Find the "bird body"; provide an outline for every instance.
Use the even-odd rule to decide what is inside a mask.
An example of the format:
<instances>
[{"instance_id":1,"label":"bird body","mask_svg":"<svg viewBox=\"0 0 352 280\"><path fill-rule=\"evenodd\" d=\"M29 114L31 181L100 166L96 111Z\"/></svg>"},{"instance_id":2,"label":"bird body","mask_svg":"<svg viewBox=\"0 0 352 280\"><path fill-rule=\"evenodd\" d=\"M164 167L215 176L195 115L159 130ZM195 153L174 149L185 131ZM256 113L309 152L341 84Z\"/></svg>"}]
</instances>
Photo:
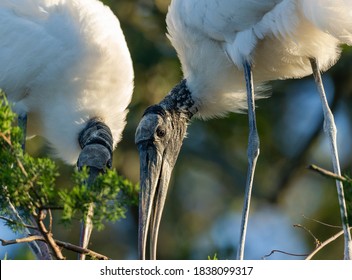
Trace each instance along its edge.
<instances>
[{"instance_id":1,"label":"bird body","mask_svg":"<svg viewBox=\"0 0 352 280\"><path fill-rule=\"evenodd\" d=\"M58 157L70 164L76 163L80 171L85 166L89 167L88 187L94 183L97 176L111 166L113 149L120 140L126 121L127 107L132 98L134 76L131 57L118 19L110 9L97 0L1 0L0 5L0 88L4 90L14 110L19 116L19 124L29 136L40 135L46 138ZM94 213L94 204L90 203L81 232L81 247L87 248L92 228L92 217ZM82 254L79 258L84 259L86 255Z\"/></svg>"},{"instance_id":2,"label":"bird body","mask_svg":"<svg viewBox=\"0 0 352 280\"><path fill-rule=\"evenodd\" d=\"M245 199L241 229L241 239L237 258L243 259L244 246L255 167L259 154L259 137L257 132L254 99L263 96L260 90L255 93L253 89L270 80L304 77L313 73L322 102L325 122L324 129L329 139L331 156L335 173L340 174L340 169L336 141L336 128L332 114L327 102L319 71L328 70L338 59L341 52L340 46L345 43L352 46L352 0L346 0L175 0L171 0L166 20L169 38L178 55L183 71L183 81L175 86L161 102L147 109L136 131L135 141L138 147L140 156L141 176L139 241L139 256L144 260L147 237L150 229L150 254L152 259L156 258L157 236L171 173L178 156L191 117L208 118L222 116L230 112L239 112L248 109L249 129L248 154L248 167ZM345 259L352 259L352 242L347 221L347 213L342 183L336 181L345 241Z\"/></svg>"},{"instance_id":3,"label":"bird body","mask_svg":"<svg viewBox=\"0 0 352 280\"><path fill-rule=\"evenodd\" d=\"M223 115L229 112L239 112L247 108L246 91L242 65L244 60L251 62L255 86L270 80L293 78L299 78L312 74L309 58L314 56L319 62L321 70L326 70L336 62L341 52L340 47L342 43L352 43L352 1L340 0L336 1L326 0L313 1L309 0L252 0L248 1L232 0L205 0L201 1L185 0L172 0L166 20L169 37L178 54L187 84L198 107L198 117L206 118ZM260 97L260 89L256 94Z\"/></svg>"},{"instance_id":4,"label":"bird body","mask_svg":"<svg viewBox=\"0 0 352 280\"><path fill-rule=\"evenodd\" d=\"M95 0L1 0L0 5L0 63L0 87L4 90L13 106L14 111L20 115L28 113L28 135L40 135L46 138L56 154L66 162L72 164L76 162L81 150L78 140L79 133L90 119L95 118L104 122L111 130L114 146L120 141L122 132L125 125L126 109L131 100L133 87L133 72L131 58L118 20L108 7Z\"/></svg>"}]
</instances>

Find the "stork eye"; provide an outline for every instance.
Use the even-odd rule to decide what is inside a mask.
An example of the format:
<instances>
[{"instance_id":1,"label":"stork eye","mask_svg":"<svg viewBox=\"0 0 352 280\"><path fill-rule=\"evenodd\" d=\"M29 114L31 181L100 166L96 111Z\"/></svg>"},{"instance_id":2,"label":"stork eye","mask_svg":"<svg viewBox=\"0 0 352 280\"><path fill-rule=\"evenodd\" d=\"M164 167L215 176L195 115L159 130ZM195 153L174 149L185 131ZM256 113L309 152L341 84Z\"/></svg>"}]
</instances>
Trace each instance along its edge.
<instances>
[{"instance_id":1,"label":"stork eye","mask_svg":"<svg viewBox=\"0 0 352 280\"><path fill-rule=\"evenodd\" d=\"M166 134L166 132L164 128L158 127L156 131L156 133L159 138L163 138Z\"/></svg>"}]
</instances>

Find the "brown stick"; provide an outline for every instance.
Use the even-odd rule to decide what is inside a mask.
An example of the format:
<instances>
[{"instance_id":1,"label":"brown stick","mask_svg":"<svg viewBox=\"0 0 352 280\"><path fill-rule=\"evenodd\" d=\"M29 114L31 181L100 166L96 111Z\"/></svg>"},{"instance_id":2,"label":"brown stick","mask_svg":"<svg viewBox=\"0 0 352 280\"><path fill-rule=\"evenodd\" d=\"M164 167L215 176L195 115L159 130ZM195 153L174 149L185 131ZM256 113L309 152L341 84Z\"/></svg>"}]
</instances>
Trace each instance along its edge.
<instances>
[{"instance_id":1,"label":"brown stick","mask_svg":"<svg viewBox=\"0 0 352 280\"><path fill-rule=\"evenodd\" d=\"M6 246L16 244L26 243L36 241L41 241L45 242L45 239L41 236L37 236L33 235L35 236L30 236L22 238L17 239L9 240L0 239L1 243L2 246Z\"/></svg>"},{"instance_id":2,"label":"brown stick","mask_svg":"<svg viewBox=\"0 0 352 280\"><path fill-rule=\"evenodd\" d=\"M60 249L56 243L51 232L47 230L43 220L45 217L44 211L42 210L40 210L38 217L38 226L40 231L44 237L46 242L47 242L53 251L57 259L62 260L66 259L65 258L62 254L61 250Z\"/></svg>"},{"instance_id":3,"label":"brown stick","mask_svg":"<svg viewBox=\"0 0 352 280\"><path fill-rule=\"evenodd\" d=\"M342 235L343 235L344 231L342 229L341 231L331 237L318 245L307 257L306 260L311 260L314 255L316 254L327 245L335 240Z\"/></svg>"},{"instance_id":4,"label":"brown stick","mask_svg":"<svg viewBox=\"0 0 352 280\"><path fill-rule=\"evenodd\" d=\"M340 176L332 172L322 168L315 165L310 165L308 168L319 173L320 174L326 177L327 177L338 180L343 182L347 182L350 181L346 178L342 176Z\"/></svg>"},{"instance_id":5,"label":"brown stick","mask_svg":"<svg viewBox=\"0 0 352 280\"><path fill-rule=\"evenodd\" d=\"M85 249L75 245L69 243L56 240L56 242L59 246L64 248L81 254L85 254L97 259L104 260L108 260L111 259L106 256L93 251L89 249Z\"/></svg>"},{"instance_id":6,"label":"brown stick","mask_svg":"<svg viewBox=\"0 0 352 280\"><path fill-rule=\"evenodd\" d=\"M61 247L81 254L85 254L97 259L104 260L109 260L108 256L103 255L89 249L84 249L80 247L70 243L61 241L55 239L56 244ZM2 246L6 246L16 244L31 242L36 241L41 241L46 242L45 238L43 236L39 236L35 235L37 236L30 236L18 239L10 240L6 240L0 239Z\"/></svg>"},{"instance_id":7,"label":"brown stick","mask_svg":"<svg viewBox=\"0 0 352 280\"><path fill-rule=\"evenodd\" d=\"M4 133L0 132L0 137L3 138L6 143L10 146L12 146L12 144L10 138L7 137Z\"/></svg>"}]
</instances>

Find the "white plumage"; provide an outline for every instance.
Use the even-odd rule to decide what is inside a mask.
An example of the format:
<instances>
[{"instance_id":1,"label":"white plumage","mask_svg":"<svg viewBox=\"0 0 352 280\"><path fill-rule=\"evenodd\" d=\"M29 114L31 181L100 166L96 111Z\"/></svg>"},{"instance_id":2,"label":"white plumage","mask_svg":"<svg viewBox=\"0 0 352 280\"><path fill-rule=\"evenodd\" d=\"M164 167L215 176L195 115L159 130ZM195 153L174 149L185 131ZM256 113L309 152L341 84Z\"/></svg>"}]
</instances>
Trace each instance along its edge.
<instances>
[{"instance_id":1,"label":"white plumage","mask_svg":"<svg viewBox=\"0 0 352 280\"><path fill-rule=\"evenodd\" d=\"M40 135L47 139L55 154L69 164L77 163L79 170L86 164L89 168L88 186L93 183L97 175L111 165L113 149L120 140L126 121L127 107L131 100L134 76L131 57L119 22L110 9L97 0L0 0L0 88L4 90L14 110L20 117L20 124L24 126L28 116L27 136ZM90 204L85 222L82 226L80 246L87 248L92 228L91 216L95 205ZM38 258L50 253L41 252ZM85 259L84 253L80 258Z\"/></svg>"},{"instance_id":2,"label":"white plumage","mask_svg":"<svg viewBox=\"0 0 352 280\"><path fill-rule=\"evenodd\" d=\"M342 43L352 45L352 0L346 0L172 0L166 19L169 39L176 50L181 62L184 78L161 102L147 109L136 131L136 142L138 146L141 162L141 179L139 249L140 258L145 258L147 236L150 227L151 259L156 258L157 236L171 172L178 155L187 126L192 117L206 118L222 116L230 112L240 112L248 108L249 130L248 151L248 166L245 199L241 229L241 237L237 258L243 259L245 240L255 168L259 153L259 136L257 131L254 99L262 97L260 87L264 83L271 80L303 77L313 73L321 99L325 119L324 130L328 136L333 167L336 174L341 174L336 143L336 128L332 114L327 102L319 71L328 70L340 57ZM336 180L340 209L345 239L345 259L352 259L352 242L347 219L347 213L342 183ZM254 96L254 87L258 90Z\"/></svg>"},{"instance_id":3,"label":"white plumage","mask_svg":"<svg viewBox=\"0 0 352 280\"><path fill-rule=\"evenodd\" d=\"M321 70L326 70L336 62L340 54L340 45L344 43L352 44L352 1L348 0L238 0L172 0L167 17L167 24L169 37L178 54L187 83L193 97L198 104L199 111L198 116L205 118L243 110L247 107L245 82L242 67L244 58L252 63L253 76L255 84L275 79L298 78L312 74L312 70L309 59L314 57L319 61Z\"/></svg>"},{"instance_id":4,"label":"white plumage","mask_svg":"<svg viewBox=\"0 0 352 280\"><path fill-rule=\"evenodd\" d=\"M0 5L0 86L6 93L17 114L28 113L28 135L41 135L47 139L58 156L71 165L76 162L81 150L77 139L80 131L84 128L87 121L92 118L99 118L111 129L115 147L120 138L125 125L126 109L131 99L133 87L133 71L131 58L118 20L108 7L95 0L1 0Z\"/></svg>"}]
</instances>

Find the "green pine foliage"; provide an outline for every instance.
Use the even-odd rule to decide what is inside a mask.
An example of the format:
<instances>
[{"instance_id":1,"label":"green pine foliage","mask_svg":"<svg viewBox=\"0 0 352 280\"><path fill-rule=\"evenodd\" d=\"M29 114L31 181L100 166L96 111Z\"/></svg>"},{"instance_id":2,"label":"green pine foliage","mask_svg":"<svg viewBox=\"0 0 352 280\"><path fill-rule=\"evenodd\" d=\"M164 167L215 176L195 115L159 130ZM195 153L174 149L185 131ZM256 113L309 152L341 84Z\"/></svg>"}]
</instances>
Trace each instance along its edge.
<instances>
[{"instance_id":1,"label":"green pine foliage","mask_svg":"<svg viewBox=\"0 0 352 280\"><path fill-rule=\"evenodd\" d=\"M68 190L59 191L60 200L64 202L63 207L62 221L66 224L71 222L73 218L79 216L81 220L86 216L91 202L95 203L93 222L94 226L98 229L103 229L105 221L109 221L114 222L125 217L126 210L129 206L138 204L138 196L139 186L133 184L128 180L119 175L113 170L107 170L106 174L99 175L93 185L88 188L86 182L88 178L88 169L84 168L81 172L75 171L73 179L74 183L74 187Z\"/></svg>"},{"instance_id":2,"label":"green pine foliage","mask_svg":"<svg viewBox=\"0 0 352 280\"><path fill-rule=\"evenodd\" d=\"M23 224L13 219L13 213L9 205L10 200L22 217L37 216L40 211L47 210L61 211L61 222L69 226L74 219L83 220L87 212L89 203L95 202L93 224L98 229L102 229L105 222L113 222L125 217L128 206L137 205L138 201L138 192L139 186L120 176L113 170L109 170L104 174L99 176L93 186L87 187L88 171L86 167L82 172L75 171L72 179L74 183L73 188L58 187L55 182L59 175L57 166L53 161L47 158L35 158L23 153L21 146L22 138L22 133L19 127L14 125L17 116L11 110L5 94L0 93L0 211L0 215L8 218L7 224L14 232L23 229Z\"/></svg>"},{"instance_id":3,"label":"green pine foliage","mask_svg":"<svg viewBox=\"0 0 352 280\"><path fill-rule=\"evenodd\" d=\"M213 256L208 256L208 260L219 260L216 252Z\"/></svg>"}]
</instances>

